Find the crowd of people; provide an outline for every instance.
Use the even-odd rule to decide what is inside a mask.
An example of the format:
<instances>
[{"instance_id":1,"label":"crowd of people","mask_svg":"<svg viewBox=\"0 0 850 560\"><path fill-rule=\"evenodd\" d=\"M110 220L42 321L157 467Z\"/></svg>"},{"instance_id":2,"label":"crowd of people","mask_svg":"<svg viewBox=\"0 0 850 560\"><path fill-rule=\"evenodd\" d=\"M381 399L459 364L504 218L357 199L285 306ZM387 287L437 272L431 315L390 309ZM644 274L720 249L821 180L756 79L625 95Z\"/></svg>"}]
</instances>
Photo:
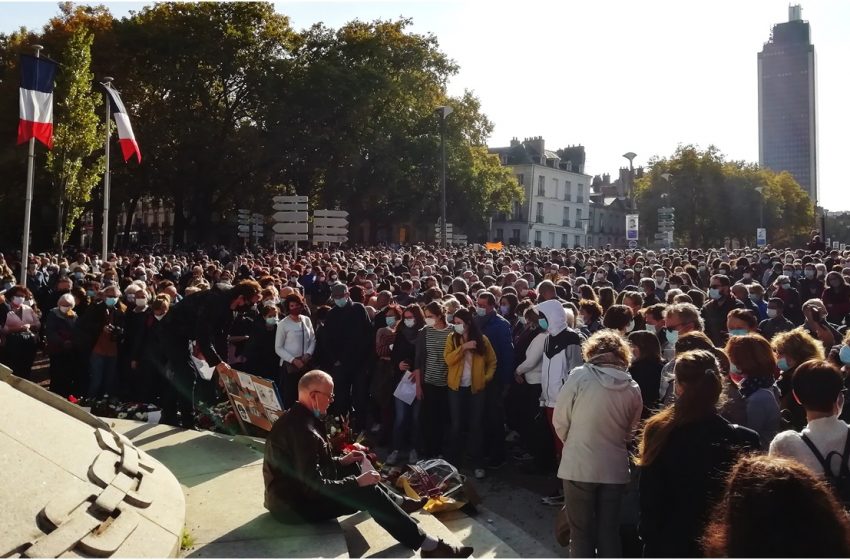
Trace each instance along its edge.
<instances>
[{"instance_id":1,"label":"crowd of people","mask_svg":"<svg viewBox=\"0 0 850 560\"><path fill-rule=\"evenodd\" d=\"M47 254L29 257L26 279L19 283L4 259L0 258L0 360L21 377L30 378L37 351L50 357L50 390L60 394L161 404L165 423L192 428L195 410L223 398L215 380L205 381L194 372L193 353L203 357L220 373L232 367L276 382L285 407L314 405L315 412L350 416L352 426L388 451L389 465L441 457L483 479L511 458L543 473L558 472L546 504L563 507L569 528L571 557L622 556L625 547L640 546L646 556L850 555L850 527L843 507L850 503L850 429L843 406L850 362L850 252L779 248L638 250L507 248L499 251L471 248L410 247L229 254L225 249L189 253L110 255L106 262L82 253L70 258ZM328 372L333 392L303 391L298 381L311 370ZM413 398L403 398L402 385L412 386Z\"/></svg>"}]
</instances>

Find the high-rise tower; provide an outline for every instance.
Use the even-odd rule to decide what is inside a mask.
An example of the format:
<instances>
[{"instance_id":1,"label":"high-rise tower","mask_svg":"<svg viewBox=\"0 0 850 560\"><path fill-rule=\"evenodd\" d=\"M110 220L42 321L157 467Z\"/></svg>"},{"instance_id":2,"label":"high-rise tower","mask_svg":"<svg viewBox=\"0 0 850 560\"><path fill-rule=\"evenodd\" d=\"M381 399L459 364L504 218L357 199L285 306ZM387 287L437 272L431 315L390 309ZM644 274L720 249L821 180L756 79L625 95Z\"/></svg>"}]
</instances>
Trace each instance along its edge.
<instances>
[{"instance_id":1,"label":"high-rise tower","mask_svg":"<svg viewBox=\"0 0 850 560\"><path fill-rule=\"evenodd\" d=\"M789 21L774 26L770 38L758 56L759 164L778 172L789 171L807 192L814 203L818 204L818 183L815 52L810 36L810 23L801 19L801 6L792 4L789 8Z\"/></svg>"}]
</instances>

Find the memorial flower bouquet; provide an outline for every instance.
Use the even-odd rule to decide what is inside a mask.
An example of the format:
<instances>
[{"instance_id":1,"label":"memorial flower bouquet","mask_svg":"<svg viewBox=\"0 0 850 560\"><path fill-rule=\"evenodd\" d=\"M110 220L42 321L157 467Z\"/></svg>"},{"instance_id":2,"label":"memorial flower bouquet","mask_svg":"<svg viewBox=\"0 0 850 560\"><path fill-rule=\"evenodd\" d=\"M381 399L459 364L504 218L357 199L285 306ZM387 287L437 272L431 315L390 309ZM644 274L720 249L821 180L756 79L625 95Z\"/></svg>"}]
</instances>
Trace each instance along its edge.
<instances>
[{"instance_id":1,"label":"memorial flower bouquet","mask_svg":"<svg viewBox=\"0 0 850 560\"><path fill-rule=\"evenodd\" d=\"M232 434L239 433L240 429L236 415L228 401L224 401L215 405L211 408L201 407L201 409L196 411L196 426L201 429L228 434Z\"/></svg>"},{"instance_id":2,"label":"memorial flower bouquet","mask_svg":"<svg viewBox=\"0 0 850 560\"><path fill-rule=\"evenodd\" d=\"M343 415L333 416L329 415L326 419L326 428L332 451L335 455L344 455L353 451L361 451L374 466L379 469L380 465L376 454L363 444L364 438L363 433L355 439L350 424L350 419L348 415Z\"/></svg>"}]
</instances>

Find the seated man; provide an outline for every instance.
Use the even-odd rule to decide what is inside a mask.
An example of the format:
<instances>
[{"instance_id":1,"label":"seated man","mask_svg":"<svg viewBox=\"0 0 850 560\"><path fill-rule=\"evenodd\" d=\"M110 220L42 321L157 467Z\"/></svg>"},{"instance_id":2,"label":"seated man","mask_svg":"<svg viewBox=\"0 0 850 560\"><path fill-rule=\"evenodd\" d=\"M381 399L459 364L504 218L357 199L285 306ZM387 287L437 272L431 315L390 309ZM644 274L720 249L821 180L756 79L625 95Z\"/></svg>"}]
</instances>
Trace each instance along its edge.
<instances>
[{"instance_id":1,"label":"seated man","mask_svg":"<svg viewBox=\"0 0 850 560\"><path fill-rule=\"evenodd\" d=\"M396 495L379 484L381 475L372 469L361 473L359 463L365 459L361 452L353 452L341 457L333 457L322 418L333 399L334 384L330 375L320 370L313 370L303 375L298 384L298 401L275 423L266 443L263 471L265 484L265 507L276 517L285 522L318 522L365 510L398 541L413 550L420 549L422 558L467 558L473 553L472 547L454 547L424 534L409 514L423 506L426 500L416 501Z\"/></svg>"}]
</instances>

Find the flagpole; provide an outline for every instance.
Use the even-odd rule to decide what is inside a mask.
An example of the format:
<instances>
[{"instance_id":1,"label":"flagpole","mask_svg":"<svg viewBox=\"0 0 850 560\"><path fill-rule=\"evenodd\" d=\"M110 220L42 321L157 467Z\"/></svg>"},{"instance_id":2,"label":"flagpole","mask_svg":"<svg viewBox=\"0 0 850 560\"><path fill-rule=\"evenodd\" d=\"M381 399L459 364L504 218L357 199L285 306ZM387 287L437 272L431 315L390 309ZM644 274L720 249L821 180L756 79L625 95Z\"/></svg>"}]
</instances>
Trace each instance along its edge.
<instances>
[{"instance_id":1,"label":"flagpole","mask_svg":"<svg viewBox=\"0 0 850 560\"><path fill-rule=\"evenodd\" d=\"M106 111L105 118L106 129L105 148L105 169L104 182L102 240L102 246L103 254L102 259L104 263L108 263L108 242L109 220L110 184L110 127L111 123L110 106L110 98L108 94L104 94ZM113 80L113 77L104 77L104 85L108 88Z\"/></svg>"},{"instance_id":2,"label":"flagpole","mask_svg":"<svg viewBox=\"0 0 850 560\"><path fill-rule=\"evenodd\" d=\"M25 286L27 273L29 249L30 223L31 221L31 208L33 196L34 164L34 158L35 138L31 137L29 141L28 152L27 182L25 202L25 210L23 230L23 243L21 261L21 275L19 279L19 284ZM39 58L43 46L37 44L33 46L35 53L35 57Z\"/></svg>"}]
</instances>

